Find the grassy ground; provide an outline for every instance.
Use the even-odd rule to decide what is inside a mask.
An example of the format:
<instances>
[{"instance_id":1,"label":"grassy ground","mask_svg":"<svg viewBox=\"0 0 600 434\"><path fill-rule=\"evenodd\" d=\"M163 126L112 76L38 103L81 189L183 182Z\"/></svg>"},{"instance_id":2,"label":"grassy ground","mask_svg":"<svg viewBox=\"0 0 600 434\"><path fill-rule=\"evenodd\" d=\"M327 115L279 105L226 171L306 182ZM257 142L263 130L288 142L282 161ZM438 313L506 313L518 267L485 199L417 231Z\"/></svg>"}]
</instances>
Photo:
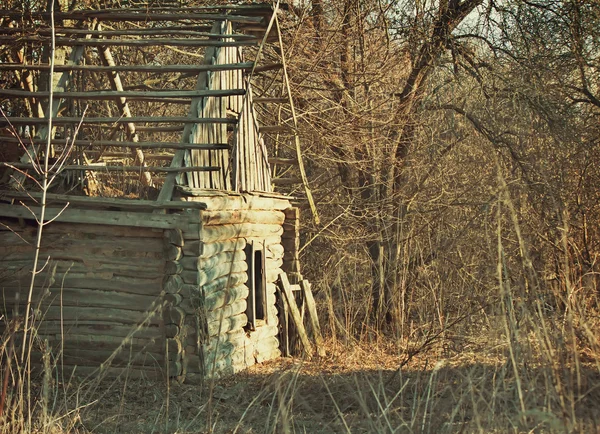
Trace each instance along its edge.
<instances>
[{"instance_id":1,"label":"grassy ground","mask_svg":"<svg viewBox=\"0 0 600 434\"><path fill-rule=\"evenodd\" d=\"M330 344L327 358L309 361L285 358L259 365L235 376L202 385L182 385L144 379L92 381L73 381L68 384L54 383L46 422L38 425L40 431L50 432L113 433L366 433L515 432L600 432L600 372L591 358L580 363L577 370L562 364L551 366L533 362L522 363L516 371L511 364L507 346L500 340L495 344L470 340L457 351L442 344L429 348L406 363L406 354L396 347L375 342L341 346Z\"/></svg>"}]
</instances>

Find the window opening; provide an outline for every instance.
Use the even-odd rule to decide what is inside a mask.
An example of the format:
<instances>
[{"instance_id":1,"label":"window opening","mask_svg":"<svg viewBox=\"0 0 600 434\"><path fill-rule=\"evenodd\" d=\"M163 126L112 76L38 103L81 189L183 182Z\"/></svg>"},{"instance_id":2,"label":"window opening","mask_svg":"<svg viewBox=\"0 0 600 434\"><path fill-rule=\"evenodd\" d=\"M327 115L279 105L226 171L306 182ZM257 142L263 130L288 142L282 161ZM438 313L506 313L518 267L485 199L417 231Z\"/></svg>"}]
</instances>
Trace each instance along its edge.
<instances>
[{"instance_id":1,"label":"window opening","mask_svg":"<svg viewBox=\"0 0 600 434\"><path fill-rule=\"evenodd\" d=\"M267 321L266 290L265 255L264 244L253 242L246 245L245 251L248 268L248 284L249 292L246 312L248 320L248 329L253 330Z\"/></svg>"}]
</instances>

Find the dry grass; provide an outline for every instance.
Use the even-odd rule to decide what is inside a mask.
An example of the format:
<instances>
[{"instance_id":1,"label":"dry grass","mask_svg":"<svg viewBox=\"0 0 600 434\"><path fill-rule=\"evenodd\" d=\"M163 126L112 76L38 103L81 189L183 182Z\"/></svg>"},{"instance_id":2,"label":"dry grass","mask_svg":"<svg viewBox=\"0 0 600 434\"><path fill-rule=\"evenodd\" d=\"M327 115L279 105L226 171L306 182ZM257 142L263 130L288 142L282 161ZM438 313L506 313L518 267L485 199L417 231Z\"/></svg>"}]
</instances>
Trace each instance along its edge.
<instances>
[{"instance_id":1,"label":"dry grass","mask_svg":"<svg viewBox=\"0 0 600 434\"><path fill-rule=\"evenodd\" d=\"M483 337L471 339L470 347L452 355L442 342L417 355L399 371L398 367L406 360L404 350L385 341L344 347L328 343L328 357L317 360L282 359L256 366L232 377L205 385L171 384L168 389L164 381L137 379L73 380L67 383L52 382L45 425L41 423L41 400L35 404L36 425L31 429L38 432L121 433L350 433L527 432L599 432L597 410L600 404L600 369L589 359L581 362L577 371L579 386L574 379L574 366L562 365L559 370L531 354L524 354L518 367L520 383L516 381L506 341L489 342ZM521 412L518 388L522 389L526 413ZM41 398L41 381L32 393ZM563 413L561 401L568 402ZM526 348L528 338L524 338L522 348Z\"/></svg>"}]
</instances>

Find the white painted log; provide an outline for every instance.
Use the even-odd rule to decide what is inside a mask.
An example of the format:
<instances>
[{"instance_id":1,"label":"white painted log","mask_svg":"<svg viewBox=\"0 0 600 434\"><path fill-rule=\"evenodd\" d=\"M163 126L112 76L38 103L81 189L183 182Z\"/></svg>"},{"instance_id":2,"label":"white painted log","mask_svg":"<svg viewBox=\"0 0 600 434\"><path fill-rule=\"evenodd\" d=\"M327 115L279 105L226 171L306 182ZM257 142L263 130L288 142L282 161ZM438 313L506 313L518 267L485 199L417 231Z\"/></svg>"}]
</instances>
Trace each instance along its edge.
<instances>
[{"instance_id":1,"label":"white painted log","mask_svg":"<svg viewBox=\"0 0 600 434\"><path fill-rule=\"evenodd\" d=\"M192 257L186 257L182 258L181 263L184 269L193 271L204 270L212 268L219 264L222 264L245 260L245 253L243 249L240 249L236 251L224 251L208 258Z\"/></svg>"},{"instance_id":2,"label":"white painted log","mask_svg":"<svg viewBox=\"0 0 600 434\"><path fill-rule=\"evenodd\" d=\"M288 199L280 198L272 198L252 195L250 194L239 195L223 193L216 193L212 195L206 195L206 191L197 191L197 195L189 198L195 201L202 202L207 205L207 210L242 210L246 209L257 210L274 210L283 211L291 206ZM196 191L184 188L185 192L196 193Z\"/></svg>"},{"instance_id":3,"label":"white painted log","mask_svg":"<svg viewBox=\"0 0 600 434\"><path fill-rule=\"evenodd\" d=\"M231 224L216 226L210 226L203 228L202 235L202 240L206 243L229 240L246 237L267 237L275 235L281 236L283 233L283 229L281 225L273 224L262 224L243 223L239 224Z\"/></svg>"},{"instance_id":4,"label":"white painted log","mask_svg":"<svg viewBox=\"0 0 600 434\"><path fill-rule=\"evenodd\" d=\"M230 210L226 211L218 210L207 210L202 213L202 220L204 227L208 226L228 224L248 223L259 224L273 224L282 225L285 219L285 215L283 212L275 210L248 210Z\"/></svg>"},{"instance_id":5,"label":"white painted log","mask_svg":"<svg viewBox=\"0 0 600 434\"><path fill-rule=\"evenodd\" d=\"M184 254L187 256L208 258L222 252L229 251L234 251L243 249L245 242L243 239L234 239L215 243L204 243L203 241L195 240L187 240L184 249Z\"/></svg>"},{"instance_id":6,"label":"white painted log","mask_svg":"<svg viewBox=\"0 0 600 434\"><path fill-rule=\"evenodd\" d=\"M204 306L207 312L211 312L221 308L222 307L248 297L249 288L244 284L220 291L213 292L206 296L204 302Z\"/></svg>"},{"instance_id":7,"label":"white painted log","mask_svg":"<svg viewBox=\"0 0 600 434\"><path fill-rule=\"evenodd\" d=\"M214 321L208 324L208 336L216 336L217 334L221 334L229 332L232 330L240 329L247 324L247 317L245 313L240 313L240 314L230 317L219 320Z\"/></svg>"},{"instance_id":8,"label":"white painted log","mask_svg":"<svg viewBox=\"0 0 600 434\"><path fill-rule=\"evenodd\" d=\"M213 292L220 291L228 287L233 287L243 283L246 283L248 279L247 272L241 272L239 273L233 273L219 278L215 280L204 285L202 288L204 292L205 296L207 296Z\"/></svg>"},{"instance_id":9,"label":"white painted log","mask_svg":"<svg viewBox=\"0 0 600 434\"><path fill-rule=\"evenodd\" d=\"M199 285L204 285L217 279L234 273L245 272L248 267L247 263L244 261L237 261L230 263L223 263L206 270L201 270L196 272L184 270L181 274L183 281L188 284Z\"/></svg>"}]
</instances>

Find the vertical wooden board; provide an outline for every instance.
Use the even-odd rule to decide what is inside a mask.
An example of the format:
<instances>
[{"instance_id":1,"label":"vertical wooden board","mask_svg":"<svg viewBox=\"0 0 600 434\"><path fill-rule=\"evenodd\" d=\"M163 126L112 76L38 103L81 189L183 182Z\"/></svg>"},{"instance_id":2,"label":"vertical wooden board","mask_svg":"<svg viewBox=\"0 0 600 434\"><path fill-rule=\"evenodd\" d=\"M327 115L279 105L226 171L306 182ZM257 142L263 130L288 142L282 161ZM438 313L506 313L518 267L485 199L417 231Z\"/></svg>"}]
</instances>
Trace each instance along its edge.
<instances>
[{"instance_id":1,"label":"vertical wooden board","mask_svg":"<svg viewBox=\"0 0 600 434\"><path fill-rule=\"evenodd\" d=\"M326 353L322 336L318 318L317 313L316 304L312 292L310 283L306 280L302 280L300 283L302 290L306 307L307 308L315 341L317 351L318 355L322 357L326 356Z\"/></svg>"},{"instance_id":2,"label":"vertical wooden board","mask_svg":"<svg viewBox=\"0 0 600 434\"><path fill-rule=\"evenodd\" d=\"M295 298L286 274L284 273L279 273L279 285L284 295L284 299L288 306L290 315L294 322L299 336L305 350L307 357L310 358L314 353L313 349L303 324L300 311L296 303Z\"/></svg>"}]
</instances>

